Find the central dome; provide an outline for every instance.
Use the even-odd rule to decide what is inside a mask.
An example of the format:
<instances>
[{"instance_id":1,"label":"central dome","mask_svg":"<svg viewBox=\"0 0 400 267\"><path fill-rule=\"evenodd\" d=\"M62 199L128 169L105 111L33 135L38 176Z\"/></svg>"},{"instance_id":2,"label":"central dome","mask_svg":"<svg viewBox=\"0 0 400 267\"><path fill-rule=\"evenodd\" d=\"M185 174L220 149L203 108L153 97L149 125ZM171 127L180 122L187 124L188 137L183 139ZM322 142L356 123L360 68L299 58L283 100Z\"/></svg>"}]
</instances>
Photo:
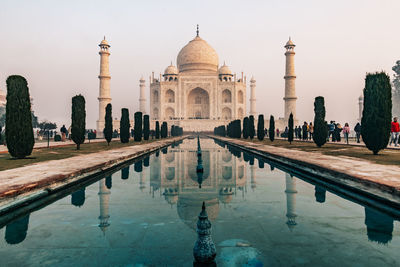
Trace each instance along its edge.
<instances>
[{"instance_id":1,"label":"central dome","mask_svg":"<svg viewBox=\"0 0 400 267\"><path fill-rule=\"evenodd\" d=\"M192 40L185 46L181 50L178 55L177 60L177 65L180 72L184 72L188 71L193 72L217 72L219 63L218 56L216 52L206 41L202 39L198 36L197 36Z\"/></svg>"}]
</instances>

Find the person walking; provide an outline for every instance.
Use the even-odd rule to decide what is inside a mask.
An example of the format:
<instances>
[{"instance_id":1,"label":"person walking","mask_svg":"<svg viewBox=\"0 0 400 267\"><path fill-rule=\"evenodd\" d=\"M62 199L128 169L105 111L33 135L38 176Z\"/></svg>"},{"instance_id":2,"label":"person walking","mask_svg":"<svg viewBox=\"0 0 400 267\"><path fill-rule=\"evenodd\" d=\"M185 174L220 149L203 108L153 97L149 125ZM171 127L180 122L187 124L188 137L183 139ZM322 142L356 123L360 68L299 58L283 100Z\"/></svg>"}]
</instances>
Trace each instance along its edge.
<instances>
[{"instance_id":1,"label":"person walking","mask_svg":"<svg viewBox=\"0 0 400 267\"><path fill-rule=\"evenodd\" d=\"M343 129L340 123L337 123L335 127L335 131L334 133L336 142L340 142L341 140L341 133Z\"/></svg>"},{"instance_id":2,"label":"person walking","mask_svg":"<svg viewBox=\"0 0 400 267\"><path fill-rule=\"evenodd\" d=\"M328 134L328 139L329 141L329 137L332 136L332 142L336 141L335 140L334 132L335 128L335 124L334 121L330 121L330 124L328 124L329 133Z\"/></svg>"},{"instance_id":3,"label":"person walking","mask_svg":"<svg viewBox=\"0 0 400 267\"><path fill-rule=\"evenodd\" d=\"M312 123L313 122L310 122L309 127L309 139L312 140L313 138L314 127Z\"/></svg>"},{"instance_id":4,"label":"person walking","mask_svg":"<svg viewBox=\"0 0 400 267\"><path fill-rule=\"evenodd\" d=\"M307 140L308 138L308 134L307 129L308 127L307 122L304 122L303 126L302 127L302 132L303 130L302 137L303 135L303 140Z\"/></svg>"},{"instance_id":5,"label":"person walking","mask_svg":"<svg viewBox=\"0 0 400 267\"><path fill-rule=\"evenodd\" d=\"M347 144L349 144L349 139L348 141L350 130L350 128L348 123L345 123L345 126L343 128L344 137Z\"/></svg>"},{"instance_id":6,"label":"person walking","mask_svg":"<svg viewBox=\"0 0 400 267\"><path fill-rule=\"evenodd\" d=\"M361 129L361 124L358 122L355 127L354 130L356 133L357 144L358 143L360 143Z\"/></svg>"},{"instance_id":7,"label":"person walking","mask_svg":"<svg viewBox=\"0 0 400 267\"><path fill-rule=\"evenodd\" d=\"M294 130L296 140L298 137L298 127L296 126Z\"/></svg>"},{"instance_id":8,"label":"person walking","mask_svg":"<svg viewBox=\"0 0 400 267\"><path fill-rule=\"evenodd\" d=\"M66 140L67 130L64 124L60 129L60 130L62 137L62 141L64 142Z\"/></svg>"},{"instance_id":9,"label":"person walking","mask_svg":"<svg viewBox=\"0 0 400 267\"><path fill-rule=\"evenodd\" d=\"M399 123L398 122L398 118L396 117L394 117L393 121L391 123L391 138L389 146L390 144L391 146L392 142L394 143L397 148L398 145L398 140L400 129Z\"/></svg>"}]
</instances>

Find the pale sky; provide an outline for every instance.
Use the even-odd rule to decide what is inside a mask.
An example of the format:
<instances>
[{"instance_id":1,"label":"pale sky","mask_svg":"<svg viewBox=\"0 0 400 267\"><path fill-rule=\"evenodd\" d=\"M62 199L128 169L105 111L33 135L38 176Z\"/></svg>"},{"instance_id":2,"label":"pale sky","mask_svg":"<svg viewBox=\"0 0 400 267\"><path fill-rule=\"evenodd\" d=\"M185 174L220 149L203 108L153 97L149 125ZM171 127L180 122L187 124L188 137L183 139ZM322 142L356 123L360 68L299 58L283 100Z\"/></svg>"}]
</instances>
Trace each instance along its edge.
<instances>
[{"instance_id":1,"label":"pale sky","mask_svg":"<svg viewBox=\"0 0 400 267\"><path fill-rule=\"evenodd\" d=\"M243 71L249 80L253 74L257 82L257 112L268 116L282 117L284 110L284 45L290 35L296 46L295 66L296 70L297 117L300 121L313 119L313 102L315 97L320 95L325 97L327 120L348 122L353 126L358 116L358 98L363 90L365 73L384 70L392 76L391 68L400 57L400 40L399 23L400 1L396 0L272 1L239 1L235 0L225 1L116 1L81 1L77 0L61 1L38 1L0 0L0 88L5 90L8 75L19 74L27 78L31 96L35 99L33 108L38 118L57 122L58 126L70 124L71 97L80 93L85 96L87 107L87 128L94 128L98 115L99 57L98 46L104 35L111 46L110 67L111 77L111 92L114 116L119 118L121 107L129 108L131 116L138 109L139 83L140 76L145 76L147 95L149 87L148 78L154 70L157 76L173 61L176 65L176 57L182 47L195 37L196 24L200 24L200 34L218 53L221 65L225 59L231 70L239 75Z\"/></svg>"}]
</instances>

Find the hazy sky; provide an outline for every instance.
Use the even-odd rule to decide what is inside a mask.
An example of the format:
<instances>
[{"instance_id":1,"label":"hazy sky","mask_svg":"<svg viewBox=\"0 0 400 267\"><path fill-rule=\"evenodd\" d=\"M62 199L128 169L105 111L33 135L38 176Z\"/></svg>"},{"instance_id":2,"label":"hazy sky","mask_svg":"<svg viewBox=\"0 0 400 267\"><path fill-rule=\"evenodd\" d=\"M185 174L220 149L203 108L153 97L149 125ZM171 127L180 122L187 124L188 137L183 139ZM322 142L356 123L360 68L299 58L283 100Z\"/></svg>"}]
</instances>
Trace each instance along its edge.
<instances>
[{"instance_id":1,"label":"hazy sky","mask_svg":"<svg viewBox=\"0 0 400 267\"><path fill-rule=\"evenodd\" d=\"M363 90L365 73L383 70L393 75L391 68L400 57L399 0L275 1L188 1L98 1L34 1L0 0L0 88L5 89L6 78L14 73L27 77L31 95L34 99L34 111L41 118L66 124L70 123L71 97L79 93L85 95L87 106L87 128L94 128L98 113L99 58L98 45L105 35L111 46L110 67L114 117L119 117L121 107L128 107L132 115L138 108L139 79L142 74L146 80L146 89L149 89L148 78L153 70L158 76L172 60L175 65L177 53L195 36L196 23L200 25L200 36L213 46L219 55L220 65L225 60L233 72L239 73L243 72L250 78L253 74L257 81L257 111L277 117L283 116L284 74L284 45L290 35L297 46L295 59L296 69L297 116L301 120L312 121L314 97L321 95L325 97L328 120L334 119L343 123L347 121L353 125L358 115L358 98Z\"/></svg>"}]
</instances>

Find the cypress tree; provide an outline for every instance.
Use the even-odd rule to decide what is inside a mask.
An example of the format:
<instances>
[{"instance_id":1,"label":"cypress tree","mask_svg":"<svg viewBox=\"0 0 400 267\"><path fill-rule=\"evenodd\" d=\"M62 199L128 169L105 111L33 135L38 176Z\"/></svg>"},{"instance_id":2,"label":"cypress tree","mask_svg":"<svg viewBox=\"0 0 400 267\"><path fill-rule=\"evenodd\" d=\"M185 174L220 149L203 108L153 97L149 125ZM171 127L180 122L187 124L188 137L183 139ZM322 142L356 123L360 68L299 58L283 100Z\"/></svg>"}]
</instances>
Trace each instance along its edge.
<instances>
[{"instance_id":1,"label":"cypress tree","mask_svg":"<svg viewBox=\"0 0 400 267\"><path fill-rule=\"evenodd\" d=\"M142 128L143 130L142 112L135 112L134 117L134 141L136 142L140 142L142 138Z\"/></svg>"},{"instance_id":2,"label":"cypress tree","mask_svg":"<svg viewBox=\"0 0 400 267\"><path fill-rule=\"evenodd\" d=\"M105 120L105 127L103 132L104 134L104 136L108 144L108 146L112 139L113 130L112 119L112 106L109 102L106 107Z\"/></svg>"},{"instance_id":3,"label":"cypress tree","mask_svg":"<svg viewBox=\"0 0 400 267\"><path fill-rule=\"evenodd\" d=\"M159 121L156 121L156 126L155 133L156 139L159 139L160 137L160 128Z\"/></svg>"},{"instance_id":4,"label":"cypress tree","mask_svg":"<svg viewBox=\"0 0 400 267\"><path fill-rule=\"evenodd\" d=\"M294 134L293 129L294 131L293 126L294 122L293 119L293 115L291 112L289 117L288 124L288 128L289 126L288 133L288 140L290 144L293 140L293 132Z\"/></svg>"},{"instance_id":5,"label":"cypress tree","mask_svg":"<svg viewBox=\"0 0 400 267\"><path fill-rule=\"evenodd\" d=\"M72 121L71 126L71 137L77 146L77 150L79 150L82 143L84 143L85 138L86 124L86 120L85 101L84 97L81 95L77 95L72 98L72 112L71 117Z\"/></svg>"},{"instance_id":6,"label":"cypress tree","mask_svg":"<svg viewBox=\"0 0 400 267\"><path fill-rule=\"evenodd\" d=\"M246 116L243 120L243 138L246 139L249 137L249 118L247 117Z\"/></svg>"},{"instance_id":7,"label":"cypress tree","mask_svg":"<svg viewBox=\"0 0 400 267\"><path fill-rule=\"evenodd\" d=\"M161 126L161 138L167 138L168 136L168 127L167 122L163 122Z\"/></svg>"},{"instance_id":8,"label":"cypress tree","mask_svg":"<svg viewBox=\"0 0 400 267\"><path fill-rule=\"evenodd\" d=\"M25 78L17 75L13 75L8 77L6 82L7 86L6 109L6 128L5 133L8 151L12 157L21 159L32 154L34 143L34 139L32 123L31 107L28 84Z\"/></svg>"},{"instance_id":9,"label":"cypress tree","mask_svg":"<svg viewBox=\"0 0 400 267\"><path fill-rule=\"evenodd\" d=\"M315 98L314 105L314 111L315 115L314 120L314 128L313 139L316 145L319 147L323 146L326 143L328 134L327 123L326 125L325 118L326 112L324 104L324 97L320 96L319 96Z\"/></svg>"},{"instance_id":10,"label":"cypress tree","mask_svg":"<svg viewBox=\"0 0 400 267\"><path fill-rule=\"evenodd\" d=\"M255 128L254 121L254 117L255 116L251 115L249 117L249 131L248 129L250 139L253 139L255 135Z\"/></svg>"},{"instance_id":11,"label":"cypress tree","mask_svg":"<svg viewBox=\"0 0 400 267\"><path fill-rule=\"evenodd\" d=\"M122 108L121 111L120 130L120 137L121 143L128 143L130 138L130 127L129 112L127 108Z\"/></svg>"},{"instance_id":12,"label":"cypress tree","mask_svg":"<svg viewBox=\"0 0 400 267\"><path fill-rule=\"evenodd\" d=\"M257 138L261 141L263 140L265 135L264 128L264 118L262 114L259 114L258 118L257 131Z\"/></svg>"},{"instance_id":13,"label":"cypress tree","mask_svg":"<svg viewBox=\"0 0 400 267\"><path fill-rule=\"evenodd\" d=\"M144 140L149 140L150 130L150 128L149 115L144 115L143 118L143 136Z\"/></svg>"},{"instance_id":14,"label":"cypress tree","mask_svg":"<svg viewBox=\"0 0 400 267\"><path fill-rule=\"evenodd\" d=\"M274 141L275 131L275 125L274 118L271 114L270 118L269 127L268 132L269 130L269 138L272 143Z\"/></svg>"},{"instance_id":15,"label":"cypress tree","mask_svg":"<svg viewBox=\"0 0 400 267\"><path fill-rule=\"evenodd\" d=\"M362 138L368 149L372 151L375 156L380 150L386 148L389 140L391 128L392 102L390 78L385 72L377 73L372 74L370 73L366 75L364 93L364 106L361 125L361 132Z\"/></svg>"}]
</instances>

